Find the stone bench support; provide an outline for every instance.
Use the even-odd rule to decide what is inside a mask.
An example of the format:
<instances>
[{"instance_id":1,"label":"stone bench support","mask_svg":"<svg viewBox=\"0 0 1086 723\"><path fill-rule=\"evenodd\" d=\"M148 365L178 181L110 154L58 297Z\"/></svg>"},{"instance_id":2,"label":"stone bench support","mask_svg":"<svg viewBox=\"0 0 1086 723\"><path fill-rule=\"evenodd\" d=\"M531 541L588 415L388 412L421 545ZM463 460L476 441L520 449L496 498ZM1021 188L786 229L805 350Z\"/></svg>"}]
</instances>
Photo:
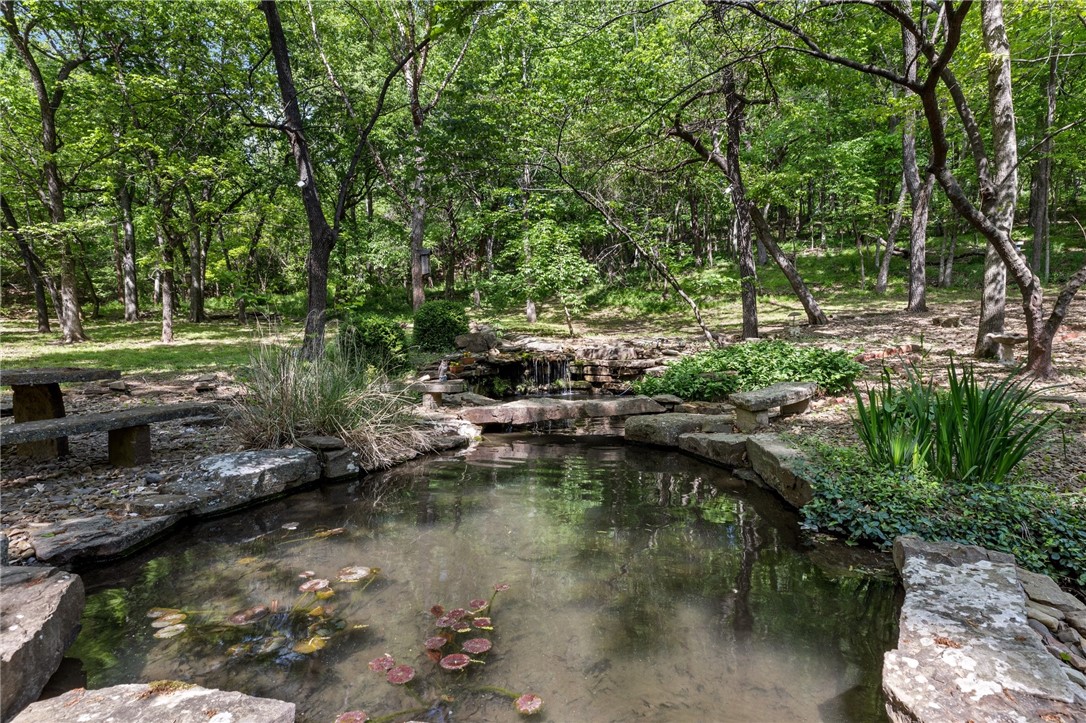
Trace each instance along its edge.
<instances>
[{"instance_id":1,"label":"stone bench support","mask_svg":"<svg viewBox=\"0 0 1086 723\"><path fill-rule=\"evenodd\" d=\"M423 408L430 411L438 409L441 405L443 394L447 393L451 394L462 393L467 389L464 380L453 380L442 382L417 382L409 387L410 391L422 393L422 404Z\"/></svg>"},{"instance_id":2,"label":"stone bench support","mask_svg":"<svg viewBox=\"0 0 1086 723\"><path fill-rule=\"evenodd\" d=\"M999 359L1002 364L1012 367L1015 363L1015 354L1014 347L1027 341L1027 336L1022 334L1005 333L1003 334L989 334L988 339L992 342L999 344L1000 349L999 354Z\"/></svg>"},{"instance_id":3,"label":"stone bench support","mask_svg":"<svg viewBox=\"0 0 1086 723\"><path fill-rule=\"evenodd\" d=\"M181 404L138 407L110 412L22 422L4 426L0 431L0 441L3 445L28 443L67 437L74 434L109 431L108 450L110 463L116 466L132 466L149 462L151 457L150 438L150 424L184 418L217 414L216 405L204 403L185 403Z\"/></svg>"},{"instance_id":4,"label":"stone bench support","mask_svg":"<svg viewBox=\"0 0 1086 723\"><path fill-rule=\"evenodd\" d=\"M817 391L817 384L810 382L801 383L780 383L758 390L734 394L729 397L729 401L735 406L735 422L740 431L749 433L768 425L770 409L779 407L781 417L803 413L808 407L811 399Z\"/></svg>"}]
</instances>

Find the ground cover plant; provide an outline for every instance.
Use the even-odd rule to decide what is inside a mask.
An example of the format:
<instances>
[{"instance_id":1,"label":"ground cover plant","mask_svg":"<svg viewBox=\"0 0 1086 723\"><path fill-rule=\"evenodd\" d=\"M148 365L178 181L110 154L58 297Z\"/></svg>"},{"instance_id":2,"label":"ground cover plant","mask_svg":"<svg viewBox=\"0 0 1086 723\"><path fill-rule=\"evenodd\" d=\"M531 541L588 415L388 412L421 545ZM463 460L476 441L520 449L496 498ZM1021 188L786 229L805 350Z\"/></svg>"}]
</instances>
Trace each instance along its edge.
<instances>
[{"instance_id":1,"label":"ground cover plant","mask_svg":"<svg viewBox=\"0 0 1086 723\"><path fill-rule=\"evenodd\" d=\"M634 390L640 394L673 394L687 400L720 401L735 392L751 390L786 381L812 381L817 383L825 393L834 394L847 390L863 369L862 365L853 361L848 353L813 347L805 347L778 340L768 340L735 344L691 355L670 366L661 377L645 377L634 384Z\"/></svg>"},{"instance_id":2,"label":"ground cover plant","mask_svg":"<svg viewBox=\"0 0 1086 723\"><path fill-rule=\"evenodd\" d=\"M455 348L454 338L469 331L468 317L463 305L449 301L431 301L422 305L414 316L413 335L414 343L419 350L431 352L444 352Z\"/></svg>"}]
</instances>

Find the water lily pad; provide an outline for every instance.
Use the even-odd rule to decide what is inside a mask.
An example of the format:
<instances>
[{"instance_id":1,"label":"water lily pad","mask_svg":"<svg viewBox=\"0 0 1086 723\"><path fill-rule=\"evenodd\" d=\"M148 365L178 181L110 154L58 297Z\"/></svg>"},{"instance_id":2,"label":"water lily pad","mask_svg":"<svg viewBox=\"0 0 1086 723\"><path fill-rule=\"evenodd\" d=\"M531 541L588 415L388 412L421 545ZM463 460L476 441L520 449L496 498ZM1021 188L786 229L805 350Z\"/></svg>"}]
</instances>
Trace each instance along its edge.
<instances>
[{"instance_id":1,"label":"water lily pad","mask_svg":"<svg viewBox=\"0 0 1086 723\"><path fill-rule=\"evenodd\" d=\"M450 629L457 633L466 633L472 630L471 624L466 620L458 620L453 623L450 627Z\"/></svg>"},{"instance_id":2,"label":"water lily pad","mask_svg":"<svg viewBox=\"0 0 1086 723\"><path fill-rule=\"evenodd\" d=\"M389 670L386 677L389 683L397 685L404 685L415 677L415 670L411 666L405 665L398 665Z\"/></svg>"},{"instance_id":3,"label":"water lily pad","mask_svg":"<svg viewBox=\"0 0 1086 723\"><path fill-rule=\"evenodd\" d=\"M492 619L489 617L476 617L472 622L473 626L478 629L489 630L493 629Z\"/></svg>"},{"instance_id":4,"label":"water lily pad","mask_svg":"<svg viewBox=\"0 0 1086 723\"><path fill-rule=\"evenodd\" d=\"M440 628L446 628L451 626L458 621L448 615L444 615L435 620L435 625Z\"/></svg>"},{"instance_id":5,"label":"water lily pad","mask_svg":"<svg viewBox=\"0 0 1086 723\"><path fill-rule=\"evenodd\" d=\"M494 590L497 592L504 592L510 590L510 585L506 583L500 583L495 585Z\"/></svg>"},{"instance_id":6,"label":"water lily pad","mask_svg":"<svg viewBox=\"0 0 1086 723\"><path fill-rule=\"evenodd\" d=\"M430 610L431 614L435 617L440 617L444 615L445 611L444 607L440 605L433 605Z\"/></svg>"},{"instance_id":7,"label":"water lily pad","mask_svg":"<svg viewBox=\"0 0 1086 723\"><path fill-rule=\"evenodd\" d=\"M345 567L338 571L337 580L340 582L356 582L364 580L376 574L376 569L363 566L355 566L351 567Z\"/></svg>"},{"instance_id":8,"label":"water lily pad","mask_svg":"<svg viewBox=\"0 0 1086 723\"><path fill-rule=\"evenodd\" d=\"M163 615L154 620L151 624L153 628L163 628L183 622L187 617L186 613L178 612Z\"/></svg>"},{"instance_id":9,"label":"water lily pad","mask_svg":"<svg viewBox=\"0 0 1086 723\"><path fill-rule=\"evenodd\" d=\"M448 641L445 637L439 636L435 636L427 639L424 644L427 650L438 650L445 645Z\"/></svg>"},{"instance_id":10,"label":"water lily pad","mask_svg":"<svg viewBox=\"0 0 1086 723\"><path fill-rule=\"evenodd\" d=\"M327 644L327 639L319 636L313 636L313 637L300 641L293 646L292 650L297 653L304 655L311 654L322 649Z\"/></svg>"},{"instance_id":11,"label":"water lily pad","mask_svg":"<svg viewBox=\"0 0 1086 723\"><path fill-rule=\"evenodd\" d=\"M261 605L256 605L235 613L228 617L227 622L233 625L242 625L251 623L262 619L270 614L270 610L267 606Z\"/></svg>"},{"instance_id":12,"label":"water lily pad","mask_svg":"<svg viewBox=\"0 0 1086 723\"><path fill-rule=\"evenodd\" d=\"M157 607L149 609L146 616L149 618L159 618L165 615L180 613L181 610L172 608Z\"/></svg>"},{"instance_id":13,"label":"water lily pad","mask_svg":"<svg viewBox=\"0 0 1086 723\"><path fill-rule=\"evenodd\" d=\"M464 608L457 608L448 612L448 616L453 619L459 620L465 616L467 612Z\"/></svg>"},{"instance_id":14,"label":"water lily pad","mask_svg":"<svg viewBox=\"0 0 1086 723\"><path fill-rule=\"evenodd\" d=\"M485 609L489 605L488 601L484 599L478 598L470 601L469 606L472 611L479 611Z\"/></svg>"},{"instance_id":15,"label":"water lily pad","mask_svg":"<svg viewBox=\"0 0 1086 723\"><path fill-rule=\"evenodd\" d=\"M334 723L365 723L371 719L365 711L349 711L341 714L335 719Z\"/></svg>"},{"instance_id":16,"label":"water lily pad","mask_svg":"<svg viewBox=\"0 0 1086 723\"><path fill-rule=\"evenodd\" d=\"M462 648L466 653L473 654L479 654L487 652L492 648L492 644L490 640L483 638L473 638L463 642Z\"/></svg>"},{"instance_id":17,"label":"water lily pad","mask_svg":"<svg viewBox=\"0 0 1086 723\"><path fill-rule=\"evenodd\" d=\"M165 639L174 637L183 633L187 629L187 625L183 623L180 623L161 628L154 633L154 638Z\"/></svg>"},{"instance_id":18,"label":"water lily pad","mask_svg":"<svg viewBox=\"0 0 1086 723\"><path fill-rule=\"evenodd\" d=\"M387 653L369 662L370 669L377 672L385 672L393 668L396 664L394 658L389 654Z\"/></svg>"},{"instance_id":19,"label":"water lily pad","mask_svg":"<svg viewBox=\"0 0 1086 723\"><path fill-rule=\"evenodd\" d=\"M443 657L440 661L440 666L444 669L452 671L461 670L467 667L471 662L470 656L460 653L454 653Z\"/></svg>"},{"instance_id":20,"label":"water lily pad","mask_svg":"<svg viewBox=\"0 0 1086 723\"><path fill-rule=\"evenodd\" d=\"M298 578L310 578L314 577L316 573L311 570L306 570L298 574Z\"/></svg>"},{"instance_id":21,"label":"water lily pad","mask_svg":"<svg viewBox=\"0 0 1086 723\"><path fill-rule=\"evenodd\" d=\"M316 578L315 579L311 579L299 586L299 591L304 593L315 592L329 588L329 580Z\"/></svg>"},{"instance_id":22,"label":"water lily pad","mask_svg":"<svg viewBox=\"0 0 1086 723\"><path fill-rule=\"evenodd\" d=\"M515 700L514 705L517 712L523 715L532 715L540 711L543 706L543 699L536 695L528 693L522 695Z\"/></svg>"}]
</instances>

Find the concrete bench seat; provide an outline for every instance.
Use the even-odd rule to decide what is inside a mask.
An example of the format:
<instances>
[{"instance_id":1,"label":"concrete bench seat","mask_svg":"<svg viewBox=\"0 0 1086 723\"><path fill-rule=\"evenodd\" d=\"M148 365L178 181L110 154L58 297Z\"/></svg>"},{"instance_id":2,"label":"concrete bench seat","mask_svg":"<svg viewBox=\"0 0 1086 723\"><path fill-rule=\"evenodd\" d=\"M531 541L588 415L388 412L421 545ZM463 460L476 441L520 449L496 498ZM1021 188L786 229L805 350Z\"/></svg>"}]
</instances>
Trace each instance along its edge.
<instances>
[{"instance_id":1,"label":"concrete bench seat","mask_svg":"<svg viewBox=\"0 0 1086 723\"><path fill-rule=\"evenodd\" d=\"M423 397L423 407L428 410L437 409L441 404L443 394L463 393L466 389L466 383L462 380L449 380L447 381L434 381L416 382L408 387L409 391L421 393Z\"/></svg>"},{"instance_id":2,"label":"concrete bench seat","mask_svg":"<svg viewBox=\"0 0 1086 723\"><path fill-rule=\"evenodd\" d=\"M749 433L769 424L769 410L779 407L781 417L801 413L808 408L810 400L817 393L817 384L813 382L786 382L772 385L762 389L730 395L729 400L735 407L735 424L743 433Z\"/></svg>"},{"instance_id":3,"label":"concrete bench seat","mask_svg":"<svg viewBox=\"0 0 1086 723\"><path fill-rule=\"evenodd\" d=\"M5 445L35 442L78 434L109 431L108 450L110 463L116 466L133 466L150 461L150 424L185 418L217 415L217 406L209 403L181 403L169 405L150 405L94 414L79 415L15 423L0 427L0 444Z\"/></svg>"}]
</instances>

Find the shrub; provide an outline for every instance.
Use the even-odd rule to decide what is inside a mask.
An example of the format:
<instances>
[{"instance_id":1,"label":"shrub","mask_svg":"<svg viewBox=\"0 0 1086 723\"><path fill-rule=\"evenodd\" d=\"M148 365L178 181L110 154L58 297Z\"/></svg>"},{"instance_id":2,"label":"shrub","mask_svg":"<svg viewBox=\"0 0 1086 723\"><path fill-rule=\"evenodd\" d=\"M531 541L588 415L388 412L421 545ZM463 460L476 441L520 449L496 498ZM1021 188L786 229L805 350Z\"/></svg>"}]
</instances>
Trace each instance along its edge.
<instances>
[{"instance_id":1,"label":"shrub","mask_svg":"<svg viewBox=\"0 0 1086 723\"><path fill-rule=\"evenodd\" d=\"M872 464L890 469L927 467L938 479L1004 485L1020 461L1040 443L1042 434L1050 427L1051 413L1036 415L1032 404L1037 395L1028 381L1010 376L996 383L980 385L971 366L959 369L952 363L949 369L948 390L934 390L930 380L925 385L913 371L904 385L896 387L884 369L881 388L873 388L863 395L856 391L857 410L854 425Z\"/></svg>"},{"instance_id":2,"label":"shrub","mask_svg":"<svg viewBox=\"0 0 1086 723\"><path fill-rule=\"evenodd\" d=\"M393 320L372 314L363 314L341 321L337 339L337 346L341 355L353 364L372 367L379 372L396 373L406 368L408 361L408 347L406 333L402 326Z\"/></svg>"},{"instance_id":3,"label":"shrub","mask_svg":"<svg viewBox=\"0 0 1086 723\"><path fill-rule=\"evenodd\" d=\"M849 388L864 367L853 361L846 352L825 350L817 347L801 347L779 340L740 343L691 355L670 366L662 377L646 377L635 383L634 390L642 394L674 394L688 400L718 401L735 392L761 388L777 382L792 381L814 381L827 393L834 394Z\"/></svg>"},{"instance_id":4,"label":"shrub","mask_svg":"<svg viewBox=\"0 0 1086 723\"><path fill-rule=\"evenodd\" d=\"M442 352L455 348L455 336L469 332L468 318L463 306L455 302L447 301L431 301L422 305L416 313L414 319L414 343L422 351Z\"/></svg>"},{"instance_id":5,"label":"shrub","mask_svg":"<svg viewBox=\"0 0 1086 723\"><path fill-rule=\"evenodd\" d=\"M275 345L263 345L251 351L249 364L242 374L243 394L235 400L236 413L232 418L236 430L248 444L259 447L277 447L294 442L305 435L329 435L342 439L359 454L363 468L372 469L389 466L397 460L432 447L428 435L411 414L412 402L409 396L392 388L383 377L368 374L365 367L331 346L319 360L307 361L294 351Z\"/></svg>"},{"instance_id":6,"label":"shrub","mask_svg":"<svg viewBox=\"0 0 1086 723\"><path fill-rule=\"evenodd\" d=\"M1010 485L998 487L973 481L948 486L925 469L889 468L872 463L861 450L822 445L809 447L810 457L803 474L812 482L815 498L802 509L806 526L842 535L850 544L867 543L886 549L898 535L915 535L928 540L943 540L976 545L1013 554L1021 566L1079 586L1086 586L1086 529L1081 522L1086 514L1086 498L1081 494L1065 496L1039 485Z\"/></svg>"}]
</instances>

